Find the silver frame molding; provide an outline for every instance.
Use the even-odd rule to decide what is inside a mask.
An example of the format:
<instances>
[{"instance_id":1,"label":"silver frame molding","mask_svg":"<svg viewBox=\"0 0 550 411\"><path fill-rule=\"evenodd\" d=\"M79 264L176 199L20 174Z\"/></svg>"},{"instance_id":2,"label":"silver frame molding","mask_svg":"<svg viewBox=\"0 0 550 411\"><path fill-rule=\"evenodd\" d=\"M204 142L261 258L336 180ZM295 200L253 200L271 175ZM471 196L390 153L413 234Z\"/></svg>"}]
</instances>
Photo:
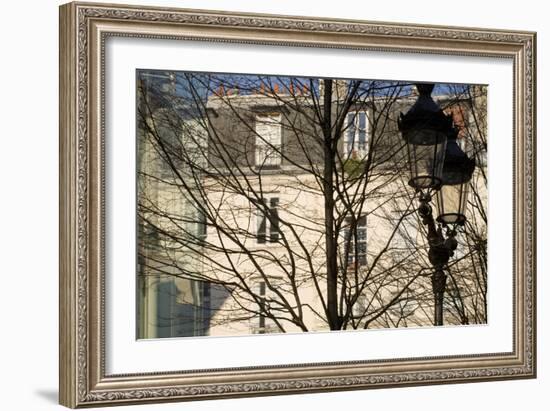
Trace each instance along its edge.
<instances>
[{"instance_id":1,"label":"silver frame molding","mask_svg":"<svg viewBox=\"0 0 550 411\"><path fill-rule=\"evenodd\" d=\"M536 377L535 237L536 223L535 136L536 34L529 32L371 22L179 9L156 8L86 3L70 3L60 7L60 403L68 407L76 407L282 394L525 378ZM514 65L514 203L514 348L512 352L475 355L295 365L128 375L105 375L104 288L104 146L104 44L109 35L146 38L197 39L206 41L390 51L402 53L425 53L500 57L512 60Z\"/></svg>"}]
</instances>

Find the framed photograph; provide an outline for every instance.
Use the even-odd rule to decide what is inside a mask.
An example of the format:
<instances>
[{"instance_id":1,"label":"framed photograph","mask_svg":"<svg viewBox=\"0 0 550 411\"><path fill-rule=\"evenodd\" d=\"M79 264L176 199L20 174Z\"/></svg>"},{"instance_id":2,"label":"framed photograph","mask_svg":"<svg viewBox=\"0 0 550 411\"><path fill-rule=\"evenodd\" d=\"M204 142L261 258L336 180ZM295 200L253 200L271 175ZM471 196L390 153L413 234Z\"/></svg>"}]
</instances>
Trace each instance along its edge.
<instances>
[{"instance_id":1,"label":"framed photograph","mask_svg":"<svg viewBox=\"0 0 550 411\"><path fill-rule=\"evenodd\" d=\"M203 399L525 378L536 377L535 284L535 33L480 29L84 3L70 3L60 7L60 404L70 407Z\"/></svg>"}]
</instances>

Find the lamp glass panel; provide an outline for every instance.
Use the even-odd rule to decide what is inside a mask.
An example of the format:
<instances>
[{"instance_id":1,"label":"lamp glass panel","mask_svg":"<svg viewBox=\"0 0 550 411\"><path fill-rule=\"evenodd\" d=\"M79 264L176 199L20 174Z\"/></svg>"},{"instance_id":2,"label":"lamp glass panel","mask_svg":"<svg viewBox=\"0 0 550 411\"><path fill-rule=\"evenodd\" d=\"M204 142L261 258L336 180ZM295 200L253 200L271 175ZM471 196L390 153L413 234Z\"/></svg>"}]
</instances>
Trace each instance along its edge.
<instances>
[{"instance_id":1,"label":"lamp glass panel","mask_svg":"<svg viewBox=\"0 0 550 411\"><path fill-rule=\"evenodd\" d=\"M438 221L439 221L445 224L462 224L465 220L464 210L465 210L468 188L470 183L463 183L465 184L447 185L443 185L436 195L438 214Z\"/></svg>"},{"instance_id":2,"label":"lamp glass panel","mask_svg":"<svg viewBox=\"0 0 550 411\"><path fill-rule=\"evenodd\" d=\"M419 130L410 133L407 137L409 158L410 178L409 184L413 187L419 189L423 189L436 188L441 182L443 164L446 142L445 134L431 130Z\"/></svg>"}]
</instances>

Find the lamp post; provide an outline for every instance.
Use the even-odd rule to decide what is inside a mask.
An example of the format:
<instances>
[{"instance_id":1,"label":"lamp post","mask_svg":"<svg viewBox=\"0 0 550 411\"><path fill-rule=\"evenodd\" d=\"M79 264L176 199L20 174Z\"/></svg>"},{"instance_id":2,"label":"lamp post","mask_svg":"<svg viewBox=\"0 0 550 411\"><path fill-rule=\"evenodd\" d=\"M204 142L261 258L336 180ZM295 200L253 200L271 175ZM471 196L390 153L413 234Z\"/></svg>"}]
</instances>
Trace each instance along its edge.
<instances>
[{"instance_id":1,"label":"lamp post","mask_svg":"<svg viewBox=\"0 0 550 411\"><path fill-rule=\"evenodd\" d=\"M475 167L475 162L467 157L457 144L458 130L453 126L452 116L445 114L431 96L435 84L417 84L418 99L406 114L401 113L398 122L399 129L406 143L410 173L409 184L418 195L419 203L418 212L423 223L427 228L427 238L429 247L428 258L434 269L431 280L434 297L434 324L438 326L443 325L443 301L447 279L445 268L457 247L456 233L458 226L463 226L466 221L465 210L469 182ZM435 193L438 217L434 219L431 201Z\"/></svg>"}]
</instances>

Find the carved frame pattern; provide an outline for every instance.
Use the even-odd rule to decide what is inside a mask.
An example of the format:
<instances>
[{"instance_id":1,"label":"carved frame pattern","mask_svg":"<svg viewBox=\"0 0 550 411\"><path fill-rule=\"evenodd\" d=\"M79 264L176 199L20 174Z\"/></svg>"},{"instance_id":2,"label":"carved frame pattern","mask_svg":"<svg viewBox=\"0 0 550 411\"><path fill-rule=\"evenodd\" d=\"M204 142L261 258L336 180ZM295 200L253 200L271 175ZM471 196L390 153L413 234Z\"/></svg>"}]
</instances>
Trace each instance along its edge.
<instances>
[{"instance_id":1,"label":"carved frame pattern","mask_svg":"<svg viewBox=\"0 0 550 411\"><path fill-rule=\"evenodd\" d=\"M84 3L70 3L60 8L60 184L60 403L70 407L160 401L291 393L519 378L532 378L536 375L535 324L535 42L535 33L336 20L175 9L150 8ZM103 242L102 143L103 125L97 123L102 116L104 45L107 36L125 36L149 38L197 39L292 46L329 47L461 55L496 56L514 59L515 136L514 227L516 249L521 250L515 257L516 284L514 352L459 357L408 359L248 368L250 375L235 377L235 370L208 370L194 379L193 373L185 372L124 376L106 376L104 372L103 264L101 247ZM192 35L177 32L181 28L193 31ZM227 382L218 382L221 376L227 375Z\"/></svg>"}]
</instances>

